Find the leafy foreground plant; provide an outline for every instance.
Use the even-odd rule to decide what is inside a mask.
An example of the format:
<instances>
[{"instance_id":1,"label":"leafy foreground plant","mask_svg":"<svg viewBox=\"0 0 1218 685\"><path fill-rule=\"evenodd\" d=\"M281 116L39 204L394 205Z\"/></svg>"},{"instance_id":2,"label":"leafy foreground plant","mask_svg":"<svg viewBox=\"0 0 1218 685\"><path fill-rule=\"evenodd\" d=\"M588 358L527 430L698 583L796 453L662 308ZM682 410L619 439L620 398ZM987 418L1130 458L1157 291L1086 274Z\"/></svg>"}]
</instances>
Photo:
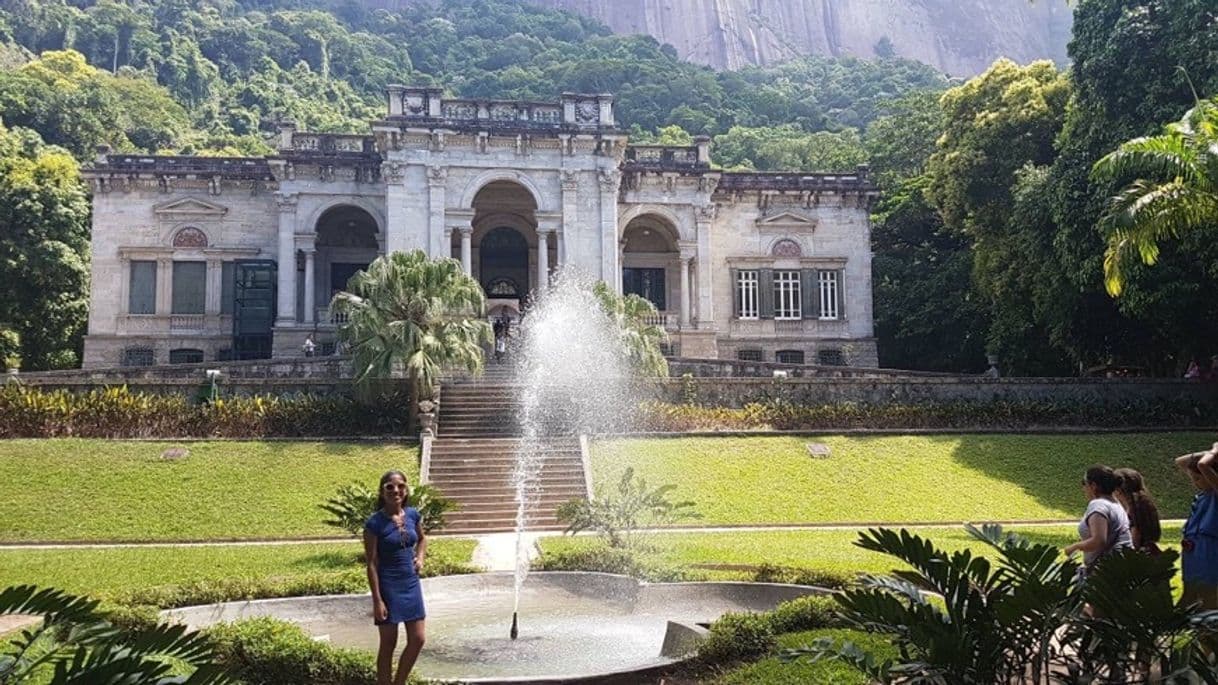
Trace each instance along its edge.
<instances>
[{"instance_id":1,"label":"leafy foreground plant","mask_svg":"<svg viewBox=\"0 0 1218 685\"><path fill-rule=\"evenodd\" d=\"M197 633L188 632L185 626L162 624L148 627L121 629L100 618L97 612L99 601L32 586L12 586L0 592L0 614L36 614L45 617L40 627L23 630L0 656L0 683L11 685L36 682L54 685L214 685L233 682L215 662L211 642ZM171 675L176 660L194 668L189 676ZM50 680L45 680L48 668L52 674Z\"/></svg>"},{"instance_id":2,"label":"leafy foreground plant","mask_svg":"<svg viewBox=\"0 0 1218 685\"><path fill-rule=\"evenodd\" d=\"M618 484L616 496L589 499L576 498L561 504L556 513L558 521L568 524L565 532L573 534L586 530L593 530L605 537L612 548L631 548L633 533L641 527L664 525L680 520L700 517L691 501L672 501L668 496L677 486L670 484L649 488L642 477L635 478L633 468L629 467L624 472Z\"/></svg>"},{"instance_id":3,"label":"leafy foreground plant","mask_svg":"<svg viewBox=\"0 0 1218 685\"><path fill-rule=\"evenodd\" d=\"M353 483L340 488L335 496L319 506L334 517L323 523L340 528L359 538L362 534L365 522L378 508L378 498L377 493L358 483ZM445 524L444 515L459 509L459 503L442 495L438 489L430 485L420 484L411 488L408 503L419 511L424 532L428 534L442 529Z\"/></svg>"},{"instance_id":4,"label":"leafy foreground plant","mask_svg":"<svg viewBox=\"0 0 1218 685\"><path fill-rule=\"evenodd\" d=\"M1031 542L996 525L969 526L968 533L999 552L994 563L967 550L949 554L908 530L872 529L860 534L856 546L895 557L911 567L888 576L868 576L857 586L836 593L846 625L868 632L892 635L899 657L880 660L848 641L819 640L809 646L784 652L783 659L839 658L881 683L1032 683L1036 684L1085 683L1218 682L1218 661L1198 645L1216 636L1218 614L1172 604L1170 582L1178 555L1170 550L1154 557L1133 551L1112 555L1096 566L1082 586L1074 581L1079 563L1060 559L1056 547Z\"/></svg>"}]
</instances>

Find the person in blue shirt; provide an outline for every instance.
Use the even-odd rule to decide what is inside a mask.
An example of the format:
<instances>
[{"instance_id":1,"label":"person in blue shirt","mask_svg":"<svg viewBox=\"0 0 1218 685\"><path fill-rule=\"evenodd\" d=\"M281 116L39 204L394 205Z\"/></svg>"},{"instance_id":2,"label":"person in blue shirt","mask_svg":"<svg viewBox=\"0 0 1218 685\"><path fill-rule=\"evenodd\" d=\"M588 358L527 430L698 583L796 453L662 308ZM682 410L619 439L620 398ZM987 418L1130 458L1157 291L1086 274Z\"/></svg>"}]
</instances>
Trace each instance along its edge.
<instances>
[{"instance_id":1,"label":"person in blue shirt","mask_svg":"<svg viewBox=\"0 0 1218 685\"><path fill-rule=\"evenodd\" d=\"M1204 609L1218 609L1218 469L1218 442L1208 451L1184 455L1176 459L1176 463L1190 478L1198 491L1194 498L1191 510L1183 529L1181 568L1183 584L1182 602L1186 604L1197 603Z\"/></svg>"},{"instance_id":2,"label":"person in blue shirt","mask_svg":"<svg viewBox=\"0 0 1218 685\"><path fill-rule=\"evenodd\" d=\"M404 474L398 471L389 471L380 480L378 499L379 508L367 519L363 535L368 579L371 591L374 622L379 631L379 644L377 656L377 685L404 685L421 651L425 637L424 627L425 611L419 575L425 559L426 541L417 509L408 506L408 485ZM396 678L393 673L393 654L397 645L399 624L405 624L407 643L399 659Z\"/></svg>"}]
</instances>

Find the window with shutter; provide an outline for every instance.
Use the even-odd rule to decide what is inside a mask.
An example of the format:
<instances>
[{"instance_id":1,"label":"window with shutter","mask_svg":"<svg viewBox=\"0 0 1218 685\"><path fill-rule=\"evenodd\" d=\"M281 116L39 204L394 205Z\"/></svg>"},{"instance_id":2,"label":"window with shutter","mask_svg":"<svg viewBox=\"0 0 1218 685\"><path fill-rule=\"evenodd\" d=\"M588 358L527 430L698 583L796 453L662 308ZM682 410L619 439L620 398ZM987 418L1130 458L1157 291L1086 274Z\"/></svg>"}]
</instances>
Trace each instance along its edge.
<instances>
[{"instance_id":1,"label":"window with shutter","mask_svg":"<svg viewBox=\"0 0 1218 685\"><path fill-rule=\"evenodd\" d=\"M766 319L770 319L774 318L774 302L773 271L769 269L761 269L757 271L759 276L758 285L759 318Z\"/></svg>"},{"instance_id":2,"label":"window with shutter","mask_svg":"<svg viewBox=\"0 0 1218 685\"><path fill-rule=\"evenodd\" d=\"M800 294L800 272L791 270L773 271L774 311L774 319L779 320L801 319L802 315L802 304Z\"/></svg>"},{"instance_id":3,"label":"window with shutter","mask_svg":"<svg viewBox=\"0 0 1218 685\"><path fill-rule=\"evenodd\" d=\"M736 298L735 307L738 319L753 320L759 318L759 305L758 270L736 270Z\"/></svg>"},{"instance_id":4,"label":"window with shutter","mask_svg":"<svg viewBox=\"0 0 1218 685\"><path fill-rule=\"evenodd\" d=\"M132 314L156 314L156 279L157 263L153 261L130 261L129 301L128 312Z\"/></svg>"},{"instance_id":5,"label":"window with shutter","mask_svg":"<svg viewBox=\"0 0 1218 685\"><path fill-rule=\"evenodd\" d=\"M221 314L233 314L235 295L235 269L234 262L228 261L222 263L221 288Z\"/></svg>"},{"instance_id":6,"label":"window with shutter","mask_svg":"<svg viewBox=\"0 0 1218 685\"><path fill-rule=\"evenodd\" d=\"M176 314L203 314L205 309L206 277L206 262L183 262L175 261L173 265L172 286L172 306L171 313Z\"/></svg>"}]
</instances>

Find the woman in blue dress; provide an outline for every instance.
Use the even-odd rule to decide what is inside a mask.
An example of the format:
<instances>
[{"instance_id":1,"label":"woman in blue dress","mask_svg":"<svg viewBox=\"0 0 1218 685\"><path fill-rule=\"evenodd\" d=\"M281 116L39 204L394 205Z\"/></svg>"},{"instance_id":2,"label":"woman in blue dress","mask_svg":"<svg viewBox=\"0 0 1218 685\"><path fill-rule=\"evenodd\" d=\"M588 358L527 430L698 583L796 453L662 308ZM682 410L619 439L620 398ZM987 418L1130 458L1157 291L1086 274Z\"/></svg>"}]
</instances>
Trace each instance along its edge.
<instances>
[{"instance_id":1,"label":"woman in blue dress","mask_svg":"<svg viewBox=\"0 0 1218 685\"><path fill-rule=\"evenodd\" d=\"M1190 478L1197 490L1190 513L1183 529L1181 564L1181 572L1183 584L1182 604L1199 604L1205 610L1218 610L1218 442L1209 451L1185 455L1177 458L1176 463Z\"/></svg>"},{"instance_id":2,"label":"woman in blue dress","mask_svg":"<svg viewBox=\"0 0 1218 685\"><path fill-rule=\"evenodd\" d=\"M378 499L379 507L365 522L364 541L368 578L371 591L374 621L379 631L379 646L377 658L377 685L404 685L418 657L425 640L424 626L425 612L419 577L425 558L426 542L417 509L408 506L408 488L405 476L399 471L389 471L380 480ZM399 660L396 678L393 673L393 653L397 645L399 624L405 624L407 644Z\"/></svg>"}]
</instances>

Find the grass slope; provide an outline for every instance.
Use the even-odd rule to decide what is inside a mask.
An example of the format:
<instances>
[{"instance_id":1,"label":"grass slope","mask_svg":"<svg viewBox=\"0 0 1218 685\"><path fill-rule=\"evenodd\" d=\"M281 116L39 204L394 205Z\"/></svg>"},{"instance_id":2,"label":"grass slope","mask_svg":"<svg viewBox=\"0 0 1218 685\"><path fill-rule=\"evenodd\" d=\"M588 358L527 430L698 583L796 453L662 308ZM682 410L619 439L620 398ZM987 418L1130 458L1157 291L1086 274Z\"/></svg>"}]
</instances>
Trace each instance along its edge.
<instances>
[{"instance_id":1,"label":"grass slope","mask_svg":"<svg viewBox=\"0 0 1218 685\"><path fill-rule=\"evenodd\" d=\"M61 550L0 550L0 587L22 584L52 586L71 592L105 596L154 587L239 578L251 579L268 578L286 579L316 573L348 571L362 567L360 543L353 539L350 543L316 543L285 545L110 548L88 548ZM469 562L475 543L471 540L430 539L428 564L444 561Z\"/></svg>"},{"instance_id":2,"label":"grass slope","mask_svg":"<svg viewBox=\"0 0 1218 685\"><path fill-rule=\"evenodd\" d=\"M597 489L610 489L628 465L653 485L676 483L675 498L693 500L704 524L931 522L1074 519L1086 505L1079 484L1086 467L1094 463L1133 467L1142 471L1166 518L1186 517L1192 494L1191 486L1172 466L1173 457L1213 443L1209 433L1146 434L745 437L611 440L592 445L592 469ZM824 460L811 458L805 444L813 442L828 444L832 455Z\"/></svg>"},{"instance_id":3,"label":"grass slope","mask_svg":"<svg viewBox=\"0 0 1218 685\"><path fill-rule=\"evenodd\" d=\"M661 565L687 567L699 565L756 566L765 564L806 569L850 576L859 573L881 574L890 572L899 564L890 557L854 546L859 530L837 530L732 532L728 533L657 533L644 538L642 557ZM988 546L972 539L963 529L953 527L921 529L914 531L949 552L969 548L990 558L995 555ZM1034 542L1063 547L1077 540L1077 532L1073 526L1049 526L1023 527L1008 527ZM592 536L544 537L539 543L545 553L598 546L604 543ZM1164 546L1178 549L1180 526L1165 526L1163 533Z\"/></svg>"},{"instance_id":4,"label":"grass slope","mask_svg":"<svg viewBox=\"0 0 1218 685\"><path fill-rule=\"evenodd\" d=\"M381 473L395 467L417 478L418 447L386 443L284 442L154 442L58 439L0 441L0 542L43 540L76 541L104 540L143 541L318 537L341 535L341 531L322 524L327 515L317 507L341 486L356 480L374 487ZM161 453L174 446L186 447L190 454L181 460L162 459Z\"/></svg>"}]
</instances>

